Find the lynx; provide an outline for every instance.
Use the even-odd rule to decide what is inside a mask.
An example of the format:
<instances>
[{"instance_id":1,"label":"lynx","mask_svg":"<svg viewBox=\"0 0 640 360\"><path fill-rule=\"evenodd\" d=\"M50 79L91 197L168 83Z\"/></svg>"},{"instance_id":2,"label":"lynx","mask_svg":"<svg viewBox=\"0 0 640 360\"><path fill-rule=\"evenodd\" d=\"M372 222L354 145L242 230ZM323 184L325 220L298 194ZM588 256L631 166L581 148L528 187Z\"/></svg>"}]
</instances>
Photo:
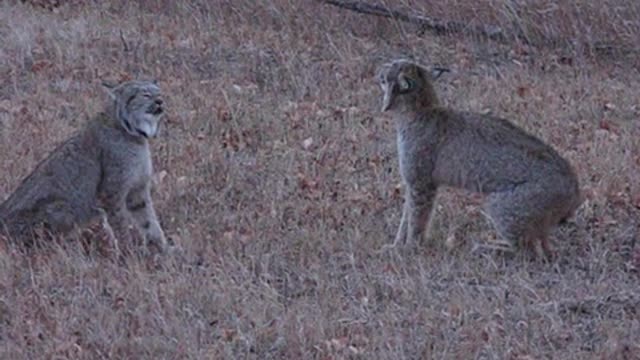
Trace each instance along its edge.
<instances>
[{"instance_id":1,"label":"lynx","mask_svg":"<svg viewBox=\"0 0 640 360\"><path fill-rule=\"evenodd\" d=\"M43 230L50 234L66 235L93 220L104 218L108 233L113 234L115 242L131 241L130 227L135 228L147 244L154 245L161 251L165 249L166 239L157 217L150 194L151 188L152 163L148 140L156 136L159 123L164 114L161 90L155 82L143 81L128 81L115 86L103 83L109 95L105 110L90 120L83 129L60 145L27 176L13 193L0 207L0 230L13 239L29 244L37 232Z\"/></svg>"},{"instance_id":2,"label":"lynx","mask_svg":"<svg viewBox=\"0 0 640 360\"><path fill-rule=\"evenodd\" d=\"M537 255L551 257L555 254L548 240L550 228L571 216L581 202L578 179L571 165L547 144L506 120L495 116L456 111L441 106L432 84L432 74L426 68L408 60L401 59L382 65L378 73L379 82L384 94L382 112L391 112L396 128L400 171L405 187L404 206L394 245L406 241L416 244L427 230L436 193L440 185L461 188L486 195L485 212L494 226L506 250L513 250L514 245L534 246Z\"/></svg>"}]
</instances>

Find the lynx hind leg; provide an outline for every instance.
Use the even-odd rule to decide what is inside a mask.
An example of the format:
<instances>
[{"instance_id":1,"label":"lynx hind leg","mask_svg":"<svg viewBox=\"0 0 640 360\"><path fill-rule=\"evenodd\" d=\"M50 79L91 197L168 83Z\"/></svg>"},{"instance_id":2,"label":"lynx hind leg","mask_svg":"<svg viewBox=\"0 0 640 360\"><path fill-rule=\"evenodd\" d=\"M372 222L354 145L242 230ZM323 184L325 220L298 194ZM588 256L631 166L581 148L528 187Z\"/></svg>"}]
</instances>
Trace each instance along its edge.
<instances>
[{"instance_id":1,"label":"lynx hind leg","mask_svg":"<svg viewBox=\"0 0 640 360\"><path fill-rule=\"evenodd\" d=\"M155 211L151 197L149 184L141 189L131 191L127 197L126 202L127 209L131 214L137 227L144 239L146 245L153 245L161 252L165 251L167 247L167 241L163 230L160 224Z\"/></svg>"},{"instance_id":2,"label":"lynx hind leg","mask_svg":"<svg viewBox=\"0 0 640 360\"><path fill-rule=\"evenodd\" d=\"M485 208L492 223L500 239L495 243L504 250L510 252L515 251L516 247L526 247L534 251L537 256L552 256L553 250L550 244L548 235L552 211L551 197L543 192L535 185L523 184L510 191L500 192L489 195Z\"/></svg>"},{"instance_id":3,"label":"lynx hind leg","mask_svg":"<svg viewBox=\"0 0 640 360\"><path fill-rule=\"evenodd\" d=\"M78 235L81 227L91 220L93 214L90 208L81 204L75 203L62 198L55 198L41 204L36 208L20 215L23 218L28 217L29 219L23 219L30 224L29 226L37 236L37 238L51 240L58 236Z\"/></svg>"},{"instance_id":4,"label":"lynx hind leg","mask_svg":"<svg viewBox=\"0 0 640 360\"><path fill-rule=\"evenodd\" d=\"M50 232L57 234L65 234L71 232L77 225L85 220L87 220L88 216L84 214L81 206L74 206L68 202L63 200L56 200L44 205L39 212L41 221Z\"/></svg>"},{"instance_id":5,"label":"lynx hind leg","mask_svg":"<svg viewBox=\"0 0 640 360\"><path fill-rule=\"evenodd\" d=\"M513 189L515 190L494 193L489 196L485 205L485 209L489 219L498 235L498 239L491 244L501 249L510 252L514 251L517 247L522 246L531 241L531 236L527 236L527 228L530 221L531 214L527 208L526 200L526 193L520 189Z\"/></svg>"},{"instance_id":6,"label":"lynx hind leg","mask_svg":"<svg viewBox=\"0 0 640 360\"><path fill-rule=\"evenodd\" d=\"M524 244L529 251L534 254L537 258L550 260L555 257L555 251L549 241L548 230L549 229L548 224L540 224L532 223L528 230L523 236Z\"/></svg>"}]
</instances>

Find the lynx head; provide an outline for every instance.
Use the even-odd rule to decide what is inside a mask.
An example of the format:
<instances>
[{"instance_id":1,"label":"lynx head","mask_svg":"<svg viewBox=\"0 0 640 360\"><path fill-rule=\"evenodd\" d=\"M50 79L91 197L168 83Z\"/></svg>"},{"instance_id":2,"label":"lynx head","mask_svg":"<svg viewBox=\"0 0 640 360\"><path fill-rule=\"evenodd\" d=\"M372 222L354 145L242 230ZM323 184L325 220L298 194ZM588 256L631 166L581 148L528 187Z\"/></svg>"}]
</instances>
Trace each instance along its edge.
<instances>
[{"instance_id":1,"label":"lynx head","mask_svg":"<svg viewBox=\"0 0 640 360\"><path fill-rule=\"evenodd\" d=\"M438 101L437 96L430 81L437 79L443 71L444 72L449 70L441 68L435 68L431 71L413 62L403 59L399 59L388 63L383 64L378 71L378 81L384 93L382 111L394 110L395 111L416 111L421 109L430 108L438 105Z\"/></svg>"},{"instance_id":2,"label":"lynx head","mask_svg":"<svg viewBox=\"0 0 640 360\"><path fill-rule=\"evenodd\" d=\"M136 137L151 138L156 136L158 129L159 122L164 114L163 100L161 95L161 91L155 81L128 81L114 86L106 83L102 83L107 89L110 96L113 112L115 119L124 130L131 135Z\"/></svg>"}]
</instances>

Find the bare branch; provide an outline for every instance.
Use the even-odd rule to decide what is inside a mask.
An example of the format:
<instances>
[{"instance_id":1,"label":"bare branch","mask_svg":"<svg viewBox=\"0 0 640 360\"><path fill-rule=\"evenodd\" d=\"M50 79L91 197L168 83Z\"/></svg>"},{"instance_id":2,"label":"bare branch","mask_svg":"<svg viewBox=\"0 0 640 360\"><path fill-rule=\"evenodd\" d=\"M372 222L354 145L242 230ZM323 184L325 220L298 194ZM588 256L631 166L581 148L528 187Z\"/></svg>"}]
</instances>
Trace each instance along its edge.
<instances>
[{"instance_id":1,"label":"bare branch","mask_svg":"<svg viewBox=\"0 0 640 360\"><path fill-rule=\"evenodd\" d=\"M318 0L324 3L353 11L360 13L396 19L405 22L417 25L424 31L428 30L437 35L444 35L458 33L479 36L499 41L504 41L505 37L501 28L496 26L474 26L464 23L452 21L443 22L427 16L421 15L409 14L393 9L384 6L364 3L359 1L347 0Z\"/></svg>"}]
</instances>

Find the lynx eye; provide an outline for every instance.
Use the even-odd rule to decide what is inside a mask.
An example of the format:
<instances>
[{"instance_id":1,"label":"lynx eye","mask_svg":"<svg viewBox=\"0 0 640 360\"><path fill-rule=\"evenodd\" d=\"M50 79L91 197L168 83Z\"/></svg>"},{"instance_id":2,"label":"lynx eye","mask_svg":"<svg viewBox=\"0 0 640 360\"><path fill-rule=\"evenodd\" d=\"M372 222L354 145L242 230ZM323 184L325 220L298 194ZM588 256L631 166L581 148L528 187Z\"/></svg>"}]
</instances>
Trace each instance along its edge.
<instances>
[{"instance_id":1,"label":"lynx eye","mask_svg":"<svg viewBox=\"0 0 640 360\"><path fill-rule=\"evenodd\" d=\"M400 93L405 93L410 91L414 89L415 85L415 82L411 79L402 77L399 81L398 84Z\"/></svg>"}]
</instances>

